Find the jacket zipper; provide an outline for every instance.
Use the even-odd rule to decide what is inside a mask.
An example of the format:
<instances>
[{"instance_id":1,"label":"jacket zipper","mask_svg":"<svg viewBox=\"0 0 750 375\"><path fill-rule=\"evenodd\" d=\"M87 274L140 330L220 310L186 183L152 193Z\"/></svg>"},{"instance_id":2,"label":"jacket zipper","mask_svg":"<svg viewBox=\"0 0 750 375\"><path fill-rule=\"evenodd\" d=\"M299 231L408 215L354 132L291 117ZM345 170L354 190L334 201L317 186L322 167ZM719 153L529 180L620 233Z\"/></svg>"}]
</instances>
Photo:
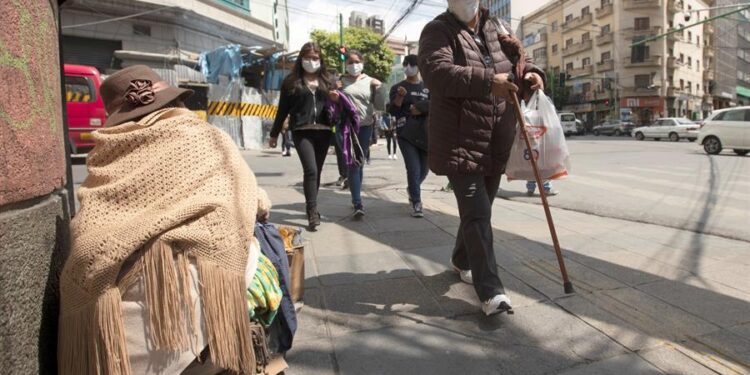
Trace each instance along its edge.
<instances>
[{"instance_id":1,"label":"jacket zipper","mask_svg":"<svg viewBox=\"0 0 750 375\"><path fill-rule=\"evenodd\" d=\"M317 115L317 103L316 92L314 92L312 93L313 97L313 104L314 104L313 108L314 110L313 125L316 125Z\"/></svg>"}]
</instances>

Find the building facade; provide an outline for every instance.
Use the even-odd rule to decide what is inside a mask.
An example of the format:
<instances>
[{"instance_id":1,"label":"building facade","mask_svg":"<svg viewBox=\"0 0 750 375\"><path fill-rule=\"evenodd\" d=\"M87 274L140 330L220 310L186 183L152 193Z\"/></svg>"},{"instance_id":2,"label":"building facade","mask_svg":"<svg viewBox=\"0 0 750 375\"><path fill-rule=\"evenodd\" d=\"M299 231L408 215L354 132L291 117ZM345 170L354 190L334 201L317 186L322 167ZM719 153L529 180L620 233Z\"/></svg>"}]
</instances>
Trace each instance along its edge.
<instances>
[{"instance_id":1,"label":"building facade","mask_svg":"<svg viewBox=\"0 0 750 375\"><path fill-rule=\"evenodd\" d=\"M700 119L713 108L713 97L705 94L715 76L715 58L711 38L714 32L712 25L700 25L641 44L635 43L686 26L684 10L706 9L709 5L703 0L572 0L561 2L551 2L523 19L519 29L527 49L549 72L556 73L559 93L557 102L561 110L573 112L590 127L609 118L628 118L637 123L649 123L655 118L665 116L681 116Z\"/></svg>"},{"instance_id":2,"label":"building facade","mask_svg":"<svg viewBox=\"0 0 750 375\"><path fill-rule=\"evenodd\" d=\"M261 2L253 2L249 0L201 0L178 2L164 0L67 0L61 9L64 61L68 63L97 66L102 72L117 69L129 63L115 56L115 51L131 51L142 54L191 55L207 52L228 44L237 44L247 47L274 47L285 50L289 43L288 11L286 7L287 0L277 0ZM136 15L140 16L116 20L118 18Z\"/></svg>"},{"instance_id":3,"label":"building facade","mask_svg":"<svg viewBox=\"0 0 750 375\"><path fill-rule=\"evenodd\" d=\"M502 19L509 23L511 22L511 0L482 0L481 3L484 7L488 8L491 16Z\"/></svg>"},{"instance_id":4,"label":"building facade","mask_svg":"<svg viewBox=\"0 0 750 375\"><path fill-rule=\"evenodd\" d=\"M349 23L349 27L367 28L381 35L385 35L385 23L381 15L370 15L366 13L358 11L352 11L350 14Z\"/></svg>"}]
</instances>

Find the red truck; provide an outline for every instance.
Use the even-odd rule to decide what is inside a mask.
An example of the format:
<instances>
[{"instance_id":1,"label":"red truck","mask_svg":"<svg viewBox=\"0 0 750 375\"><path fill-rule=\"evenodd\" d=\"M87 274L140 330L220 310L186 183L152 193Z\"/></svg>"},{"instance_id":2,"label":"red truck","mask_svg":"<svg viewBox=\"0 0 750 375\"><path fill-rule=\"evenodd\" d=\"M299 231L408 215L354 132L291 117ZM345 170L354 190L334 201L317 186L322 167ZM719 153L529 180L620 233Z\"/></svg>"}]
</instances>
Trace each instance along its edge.
<instances>
[{"instance_id":1,"label":"red truck","mask_svg":"<svg viewBox=\"0 0 750 375\"><path fill-rule=\"evenodd\" d=\"M71 154L85 154L94 146L91 136L91 132L104 126L106 118L106 113L103 101L99 92L99 88L103 79L96 67L64 64L64 78L68 126L72 149Z\"/></svg>"}]
</instances>

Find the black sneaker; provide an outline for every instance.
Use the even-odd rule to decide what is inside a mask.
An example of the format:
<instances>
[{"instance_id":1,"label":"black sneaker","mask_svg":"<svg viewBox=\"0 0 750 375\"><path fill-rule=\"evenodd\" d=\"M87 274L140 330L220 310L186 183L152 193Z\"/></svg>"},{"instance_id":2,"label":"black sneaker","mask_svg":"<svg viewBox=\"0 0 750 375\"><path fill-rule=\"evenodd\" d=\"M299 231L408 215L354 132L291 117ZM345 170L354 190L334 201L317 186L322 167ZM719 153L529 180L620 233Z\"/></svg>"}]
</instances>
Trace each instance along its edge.
<instances>
[{"instance_id":1,"label":"black sneaker","mask_svg":"<svg viewBox=\"0 0 750 375\"><path fill-rule=\"evenodd\" d=\"M366 215L365 214L364 208L362 204L358 204L360 205L355 205L354 210L354 218L357 219L361 218Z\"/></svg>"},{"instance_id":2,"label":"black sneaker","mask_svg":"<svg viewBox=\"0 0 750 375\"><path fill-rule=\"evenodd\" d=\"M412 212L411 216L417 218L422 218L424 217L422 203L420 202L413 202L412 205L413 212Z\"/></svg>"}]
</instances>

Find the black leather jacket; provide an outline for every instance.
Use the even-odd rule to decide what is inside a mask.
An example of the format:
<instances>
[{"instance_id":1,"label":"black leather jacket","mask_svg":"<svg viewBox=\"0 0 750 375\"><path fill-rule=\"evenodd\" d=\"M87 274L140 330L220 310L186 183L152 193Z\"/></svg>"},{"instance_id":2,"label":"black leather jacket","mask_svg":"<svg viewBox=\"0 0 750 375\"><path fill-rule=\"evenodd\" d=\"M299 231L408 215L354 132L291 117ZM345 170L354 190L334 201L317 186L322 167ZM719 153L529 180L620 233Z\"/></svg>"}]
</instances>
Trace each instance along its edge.
<instances>
[{"instance_id":1,"label":"black leather jacket","mask_svg":"<svg viewBox=\"0 0 750 375\"><path fill-rule=\"evenodd\" d=\"M296 89L288 90L282 89L276 116L270 135L272 137L277 137L281 131L285 120L289 115L289 130L293 131L303 125L316 124L331 126L331 122L327 113L324 109L325 104L328 99L327 93L319 88L316 90L315 95L308 89Z\"/></svg>"}]
</instances>

